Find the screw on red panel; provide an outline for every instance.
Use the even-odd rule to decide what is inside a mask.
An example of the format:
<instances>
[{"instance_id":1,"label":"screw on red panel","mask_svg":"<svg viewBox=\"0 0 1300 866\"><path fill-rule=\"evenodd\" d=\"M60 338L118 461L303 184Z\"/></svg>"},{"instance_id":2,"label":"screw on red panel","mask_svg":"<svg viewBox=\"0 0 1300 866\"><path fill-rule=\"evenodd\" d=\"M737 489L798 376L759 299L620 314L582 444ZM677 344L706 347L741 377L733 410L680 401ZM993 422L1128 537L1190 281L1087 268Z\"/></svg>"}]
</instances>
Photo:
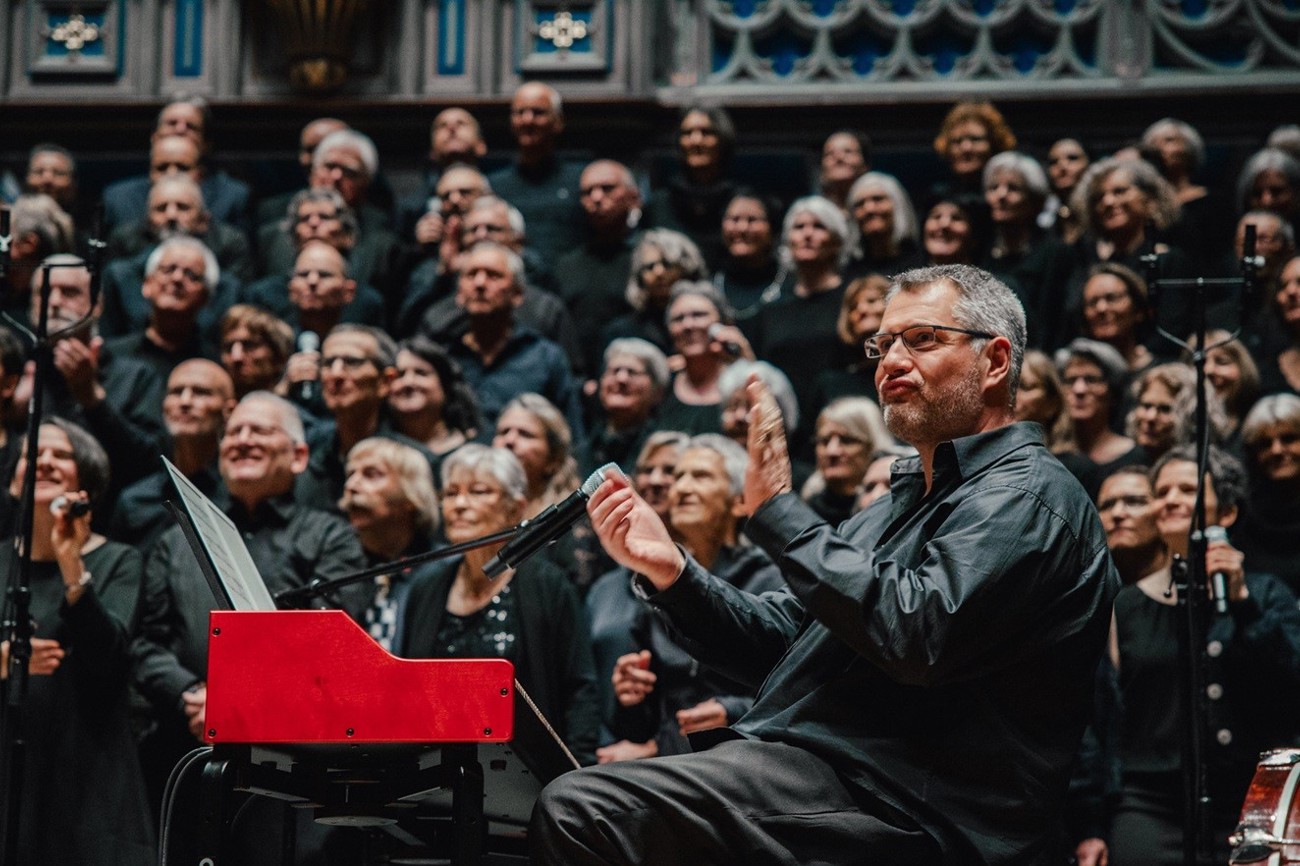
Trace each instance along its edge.
<instances>
[{"instance_id":1,"label":"screw on red panel","mask_svg":"<svg viewBox=\"0 0 1300 866\"><path fill-rule=\"evenodd\" d=\"M348 728L346 732L346 736L350 737L354 736L354 729L352 728Z\"/></svg>"},{"instance_id":2,"label":"screw on red panel","mask_svg":"<svg viewBox=\"0 0 1300 866\"><path fill-rule=\"evenodd\" d=\"M208 731L208 735L211 739L216 737L216 729L209 729Z\"/></svg>"},{"instance_id":3,"label":"screw on red panel","mask_svg":"<svg viewBox=\"0 0 1300 866\"><path fill-rule=\"evenodd\" d=\"M221 631L220 627L215 627L212 631L213 636L220 635Z\"/></svg>"},{"instance_id":4,"label":"screw on red panel","mask_svg":"<svg viewBox=\"0 0 1300 866\"><path fill-rule=\"evenodd\" d=\"M508 688L503 687L500 691L501 696L508 696L509 693Z\"/></svg>"},{"instance_id":5,"label":"screw on red panel","mask_svg":"<svg viewBox=\"0 0 1300 866\"><path fill-rule=\"evenodd\" d=\"M489 738L492 734L492 729L490 728L485 728L484 731L484 736Z\"/></svg>"}]
</instances>

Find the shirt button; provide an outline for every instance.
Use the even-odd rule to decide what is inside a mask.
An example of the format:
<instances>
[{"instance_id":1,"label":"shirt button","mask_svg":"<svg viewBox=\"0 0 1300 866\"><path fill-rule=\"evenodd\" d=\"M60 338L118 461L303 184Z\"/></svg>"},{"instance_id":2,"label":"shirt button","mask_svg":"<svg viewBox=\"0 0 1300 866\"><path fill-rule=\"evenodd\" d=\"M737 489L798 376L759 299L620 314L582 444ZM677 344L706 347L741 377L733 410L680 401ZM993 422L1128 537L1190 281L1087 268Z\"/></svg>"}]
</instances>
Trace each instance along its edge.
<instances>
[{"instance_id":1,"label":"shirt button","mask_svg":"<svg viewBox=\"0 0 1300 866\"><path fill-rule=\"evenodd\" d=\"M1222 698L1223 694L1223 687L1217 683L1210 683L1206 689L1206 693L1209 699L1216 701Z\"/></svg>"},{"instance_id":2,"label":"shirt button","mask_svg":"<svg viewBox=\"0 0 1300 866\"><path fill-rule=\"evenodd\" d=\"M1231 730L1224 728L1226 729L1220 729L1216 734L1216 739L1220 745L1228 746L1232 742L1233 736Z\"/></svg>"},{"instance_id":3,"label":"shirt button","mask_svg":"<svg viewBox=\"0 0 1300 866\"><path fill-rule=\"evenodd\" d=\"M1217 658L1223 653L1223 646L1221 642L1217 640L1212 640L1207 644L1206 651L1208 656L1212 658Z\"/></svg>"}]
</instances>

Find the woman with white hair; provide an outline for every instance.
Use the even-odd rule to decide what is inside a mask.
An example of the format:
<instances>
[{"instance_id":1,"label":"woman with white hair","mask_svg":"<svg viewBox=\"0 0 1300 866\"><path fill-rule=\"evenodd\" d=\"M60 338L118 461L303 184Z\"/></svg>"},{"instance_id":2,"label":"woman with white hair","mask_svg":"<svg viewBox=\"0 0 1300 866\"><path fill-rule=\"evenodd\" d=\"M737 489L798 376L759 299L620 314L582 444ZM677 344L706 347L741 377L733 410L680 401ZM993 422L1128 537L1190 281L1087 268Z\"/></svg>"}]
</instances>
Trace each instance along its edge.
<instances>
[{"instance_id":1,"label":"woman with white hair","mask_svg":"<svg viewBox=\"0 0 1300 866\"><path fill-rule=\"evenodd\" d=\"M1107 158L1092 164L1076 188L1071 208L1079 215L1084 232L1073 248L1074 265L1064 298L1054 298L1053 308L1063 310L1065 324L1082 320L1082 289L1094 265L1104 262L1121 264L1140 274L1146 274L1143 256L1158 255L1157 277L1163 279L1194 277L1196 268L1184 251L1165 242L1159 234L1173 224L1179 215L1179 205L1173 189L1154 166L1142 160ZM1168 332L1181 335L1190 332L1190 306L1185 292L1165 292L1156 318L1158 325ZM1167 350L1167 346L1151 345L1153 351Z\"/></svg>"},{"instance_id":2,"label":"woman with white hair","mask_svg":"<svg viewBox=\"0 0 1300 866\"><path fill-rule=\"evenodd\" d=\"M402 655L409 658L504 658L514 663L516 677L580 763L593 764L600 714L588 626L577 594L567 578L542 557L534 557L494 578L485 575L484 566L502 547L496 544L422 566L415 575L407 604ZM469 443L450 455L442 465L442 513L445 535L451 543L465 542L511 527L524 517L527 478L516 456L504 449ZM529 768L544 782L571 767L523 699L516 699L513 743Z\"/></svg>"},{"instance_id":3,"label":"woman with white hair","mask_svg":"<svg viewBox=\"0 0 1300 866\"><path fill-rule=\"evenodd\" d=\"M686 235L673 230L660 228L647 231L642 235L632 253L629 279L626 289L626 298L633 311L615 318L607 325L601 335L604 346L619 338L635 337L648 341L666 353L672 353L672 339L664 322L672 289L681 280L695 281L708 279L708 270L698 246Z\"/></svg>"},{"instance_id":4,"label":"woman with white hair","mask_svg":"<svg viewBox=\"0 0 1300 866\"><path fill-rule=\"evenodd\" d=\"M871 171L858 178L849 189L846 208L856 222L858 240L844 269L846 282L873 273L892 275L924 264L924 257L918 242L918 225L914 206L908 194L896 178L883 172Z\"/></svg>"},{"instance_id":5,"label":"woman with white hair","mask_svg":"<svg viewBox=\"0 0 1300 866\"><path fill-rule=\"evenodd\" d=\"M863 397L845 397L832 402L818 416L815 429L816 472L802 488L801 495L811 508L833 525L840 524L854 513L859 489L875 452L894 446L894 441L886 429L880 408L873 400Z\"/></svg>"},{"instance_id":6,"label":"woman with white hair","mask_svg":"<svg viewBox=\"0 0 1300 866\"><path fill-rule=\"evenodd\" d=\"M787 213L783 230L781 255L792 264L797 277L793 293L761 309L746 329L756 356L779 367L794 384L800 407L810 406L816 375L833 362L837 343L835 332L844 293L844 281L840 272L849 255L850 230L847 218L831 201L819 196L810 196L794 201Z\"/></svg>"},{"instance_id":7,"label":"woman with white hair","mask_svg":"<svg viewBox=\"0 0 1300 866\"><path fill-rule=\"evenodd\" d=\"M1205 144L1197 130L1186 122L1168 117L1152 123L1143 134L1141 143L1159 156L1160 171L1172 188L1181 210L1178 218L1165 234L1165 241L1184 250L1201 264L1209 265L1229 248L1234 211L1222 196L1211 193L1206 187L1195 182L1196 176L1205 163Z\"/></svg>"},{"instance_id":8,"label":"woman with white hair","mask_svg":"<svg viewBox=\"0 0 1300 866\"><path fill-rule=\"evenodd\" d=\"M1234 541L1241 549L1249 551L1256 568L1277 575L1295 592L1300 592L1300 557L1296 557L1296 540L1300 535L1300 396L1293 394L1273 394L1261 398L1246 415L1242 430L1242 440L1251 477L1251 491L1243 510L1242 518L1233 534Z\"/></svg>"},{"instance_id":9,"label":"woman with white hair","mask_svg":"<svg viewBox=\"0 0 1300 866\"><path fill-rule=\"evenodd\" d=\"M673 288L666 321L681 367L672 378L656 422L656 428L691 433L719 432L719 379L727 367L739 357L752 359L753 353L746 338L734 324L731 310L721 292L710 283L682 281Z\"/></svg>"},{"instance_id":10,"label":"woman with white hair","mask_svg":"<svg viewBox=\"0 0 1300 866\"><path fill-rule=\"evenodd\" d=\"M1054 336L1045 325L1056 318L1043 309L1051 300L1044 295L1067 280L1072 267L1067 248L1054 234L1038 225L1037 218L1045 206L1050 190L1047 174L1036 160L1019 151L1006 151L991 158L984 169L984 194L993 224L993 240L984 262L985 269L1012 277L1015 283L1008 283L1019 295L1027 315L1029 346L1051 345Z\"/></svg>"}]
</instances>

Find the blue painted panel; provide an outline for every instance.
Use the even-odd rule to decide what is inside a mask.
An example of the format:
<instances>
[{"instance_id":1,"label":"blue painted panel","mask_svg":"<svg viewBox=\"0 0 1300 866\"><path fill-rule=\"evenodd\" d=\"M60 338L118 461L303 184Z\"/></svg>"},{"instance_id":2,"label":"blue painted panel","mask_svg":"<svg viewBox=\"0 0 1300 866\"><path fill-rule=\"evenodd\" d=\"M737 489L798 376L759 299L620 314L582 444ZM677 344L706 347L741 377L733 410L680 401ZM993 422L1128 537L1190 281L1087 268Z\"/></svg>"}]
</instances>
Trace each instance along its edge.
<instances>
[{"instance_id":1,"label":"blue painted panel","mask_svg":"<svg viewBox=\"0 0 1300 866\"><path fill-rule=\"evenodd\" d=\"M175 16L174 66L173 73L174 77L196 77L202 74L203 58L203 41L204 9L203 0L176 0Z\"/></svg>"},{"instance_id":2,"label":"blue painted panel","mask_svg":"<svg viewBox=\"0 0 1300 866\"><path fill-rule=\"evenodd\" d=\"M466 67L465 51L466 37L466 12L464 0L441 0L438 11L438 29L439 43L437 47L437 71L439 75L464 75Z\"/></svg>"}]
</instances>

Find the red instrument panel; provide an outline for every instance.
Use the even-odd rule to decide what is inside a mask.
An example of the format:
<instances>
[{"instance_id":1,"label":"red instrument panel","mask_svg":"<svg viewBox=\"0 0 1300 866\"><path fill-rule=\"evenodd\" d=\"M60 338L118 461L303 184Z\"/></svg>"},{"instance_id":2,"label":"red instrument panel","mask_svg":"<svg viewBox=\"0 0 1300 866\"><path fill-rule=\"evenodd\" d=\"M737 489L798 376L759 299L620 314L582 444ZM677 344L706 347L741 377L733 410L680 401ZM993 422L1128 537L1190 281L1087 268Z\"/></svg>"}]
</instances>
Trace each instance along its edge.
<instances>
[{"instance_id":1,"label":"red instrument panel","mask_svg":"<svg viewBox=\"0 0 1300 866\"><path fill-rule=\"evenodd\" d=\"M514 665L503 659L451 660L408 660L391 656L342 610L253 612L212 611L210 619L205 741L209 743L282 743L419 742L478 743L507 742L513 735Z\"/></svg>"}]
</instances>

